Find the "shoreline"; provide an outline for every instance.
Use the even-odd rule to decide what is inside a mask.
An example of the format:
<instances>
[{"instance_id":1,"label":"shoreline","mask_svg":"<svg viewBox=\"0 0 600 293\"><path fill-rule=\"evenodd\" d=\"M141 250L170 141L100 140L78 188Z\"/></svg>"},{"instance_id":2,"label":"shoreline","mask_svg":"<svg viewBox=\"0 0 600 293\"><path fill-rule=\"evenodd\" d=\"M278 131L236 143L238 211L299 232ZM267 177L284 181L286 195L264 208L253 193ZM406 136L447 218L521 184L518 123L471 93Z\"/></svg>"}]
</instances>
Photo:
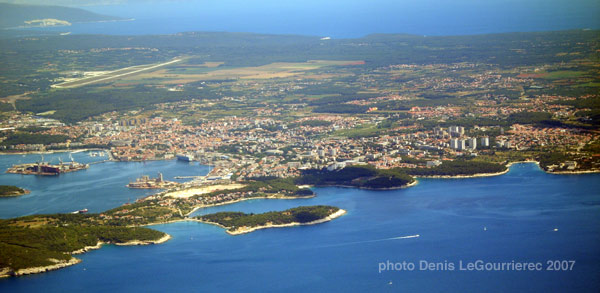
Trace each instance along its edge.
<instances>
[{"instance_id":1,"label":"shoreline","mask_svg":"<svg viewBox=\"0 0 600 293\"><path fill-rule=\"evenodd\" d=\"M600 173L600 170L583 170L579 171L560 171L554 172L544 171L549 174L560 175L572 175L591 174L596 174Z\"/></svg>"},{"instance_id":2,"label":"shoreline","mask_svg":"<svg viewBox=\"0 0 600 293\"><path fill-rule=\"evenodd\" d=\"M3 268L0 272L0 278L7 277L16 276L20 276L33 274L44 273L50 271L59 269L74 265L83 261L79 259L72 256L70 260L64 261L59 261L56 263L51 265L19 269L15 271L9 268Z\"/></svg>"},{"instance_id":3,"label":"shoreline","mask_svg":"<svg viewBox=\"0 0 600 293\"><path fill-rule=\"evenodd\" d=\"M312 195L308 196L262 196L258 197L242 198L230 201L223 202L211 205L200 205L195 207L188 213L184 216L186 217L200 209L214 207L224 205L232 204L248 200L261 199L284 199L288 200L295 199L305 199L312 198L316 197L316 193Z\"/></svg>"},{"instance_id":4,"label":"shoreline","mask_svg":"<svg viewBox=\"0 0 600 293\"><path fill-rule=\"evenodd\" d=\"M145 245L149 245L160 244L166 242L172 238L168 233L163 232L165 235L157 240L132 240L127 242L121 243L114 243L114 245L119 246L126 246Z\"/></svg>"},{"instance_id":5,"label":"shoreline","mask_svg":"<svg viewBox=\"0 0 600 293\"><path fill-rule=\"evenodd\" d=\"M316 196L316 194L309 196L297 196L291 197L285 196L281 197L271 196L270 197L266 196L259 197L245 198L220 203L211 205L202 205L194 207L191 211L184 215L184 218L180 219L169 220L162 222L156 222L140 225L138 226L142 227L167 224L181 222L189 221L202 222L188 216L201 209L205 208L209 208L218 206L232 204L248 200L261 199L305 199L312 198ZM130 227L138 227L134 225Z\"/></svg>"},{"instance_id":6,"label":"shoreline","mask_svg":"<svg viewBox=\"0 0 600 293\"><path fill-rule=\"evenodd\" d=\"M0 195L0 199L3 198L16 198L25 195L30 194L31 192L30 190L22 188L23 192L15 193L12 194Z\"/></svg>"},{"instance_id":7,"label":"shoreline","mask_svg":"<svg viewBox=\"0 0 600 293\"><path fill-rule=\"evenodd\" d=\"M306 196L288 196L278 195L241 198L209 205L201 205L193 207L191 211L186 214L184 218L162 222L145 224L140 226L151 226L186 221L191 221L213 225L223 228L228 235L240 235L263 229L289 227L307 225L313 225L330 221L347 213L345 210L341 209L324 218L305 223L295 222L284 224L268 224L263 226L251 227L241 227L229 232L228 228L217 223L199 220L200 219L188 218L191 214L201 209L224 205L232 204L247 200L262 199L301 199L314 198L316 194ZM469 178L497 176L505 174L509 172L511 167L516 164L526 164L533 163L540 166L539 161L527 160L525 161L519 161L509 162L505 164L507 169L501 172L491 173L484 173L469 175L457 175L453 176L449 175L431 176L414 176L415 180L408 184L399 187L385 188L364 188L352 186L338 185L320 185L316 187L333 187L353 188L371 190L393 190L411 187L419 183L418 178L458 179ZM32 267L15 270L8 267L0 268L0 278L33 274L46 272L70 266L81 262L79 258L72 257L68 260L60 260L50 259L56 263L45 266ZM160 244L166 242L172 238L169 234L163 232L163 236L156 240L133 240L121 243L114 243L98 241L96 245L90 246L86 246L80 249L68 253L70 256L85 253L91 250L99 249L105 244L113 244L117 246L126 246L141 245ZM563 171L549 172L539 168L546 173L560 175L570 175L600 173L600 170ZM302 185L301 188L306 188L315 187L311 185ZM72 152L73 150L66 151L55 151L58 152ZM25 190L24 194L28 194L30 190ZM80 151L85 151L90 149Z\"/></svg>"},{"instance_id":8,"label":"shoreline","mask_svg":"<svg viewBox=\"0 0 600 293\"><path fill-rule=\"evenodd\" d=\"M507 169L503 171L494 173L478 173L470 175L439 175L419 176L415 176L415 178L434 179L464 179L471 178L490 177L504 175L510 171L510 170L507 166Z\"/></svg>"},{"instance_id":9,"label":"shoreline","mask_svg":"<svg viewBox=\"0 0 600 293\"><path fill-rule=\"evenodd\" d=\"M31 154L35 155L61 153L65 153L69 152L72 153L76 153L88 151L109 151L108 149L94 148L82 148L84 149L80 149L58 150L36 151L9 152L0 152L0 155L31 155Z\"/></svg>"},{"instance_id":10,"label":"shoreline","mask_svg":"<svg viewBox=\"0 0 600 293\"><path fill-rule=\"evenodd\" d=\"M413 177L416 179L414 181L405 185L398 186L396 187L380 188L376 188L362 187L347 185L338 184L316 185L301 185L308 188L313 187L332 187L349 188L367 190L378 191L382 191L397 190L412 187L417 185L418 183L417 177Z\"/></svg>"},{"instance_id":11,"label":"shoreline","mask_svg":"<svg viewBox=\"0 0 600 293\"><path fill-rule=\"evenodd\" d=\"M156 244L160 244L166 242L172 238L169 234L162 232L166 235L156 240L133 240L122 243L114 243L98 241L96 245L90 246L86 246L80 249L67 253L71 255L71 259L64 261L58 261L57 263L45 266L40 266L18 269L17 271L7 267L0 269L0 278L26 275L42 273L67 267L80 263L82 260L72 256L75 255L82 254L90 251L99 249L106 244L113 244L117 246L151 245Z\"/></svg>"},{"instance_id":12,"label":"shoreline","mask_svg":"<svg viewBox=\"0 0 600 293\"><path fill-rule=\"evenodd\" d=\"M543 171L548 174L561 175L568 175L589 174L595 174L600 173L600 169L581 170L575 171L549 171L545 170L540 166L540 162L539 161L531 160L525 160L527 161L522 161L510 162L505 166L509 167L515 164L528 163L533 163L537 165Z\"/></svg>"},{"instance_id":13,"label":"shoreline","mask_svg":"<svg viewBox=\"0 0 600 293\"><path fill-rule=\"evenodd\" d=\"M226 227L220 224L214 222L204 221L197 219L190 219L196 221L202 223L213 225L223 228L227 234L235 236L252 232L263 229L274 228L278 228L298 226L313 225L327 222L342 216L348 212L342 209L340 209L332 214L324 218L309 222L304 223L296 222L289 223L285 224L269 224L267 225L248 228L239 228L233 231L231 231Z\"/></svg>"},{"instance_id":14,"label":"shoreline","mask_svg":"<svg viewBox=\"0 0 600 293\"><path fill-rule=\"evenodd\" d=\"M528 160L524 161L519 161L509 162L505 164L506 170L500 172L490 173L478 173L470 175L441 175L419 176L414 176L415 178L436 179L462 179L471 178L490 177L503 175L509 172L511 166L515 164L530 163L536 163L539 167L539 162L532 160Z\"/></svg>"}]
</instances>

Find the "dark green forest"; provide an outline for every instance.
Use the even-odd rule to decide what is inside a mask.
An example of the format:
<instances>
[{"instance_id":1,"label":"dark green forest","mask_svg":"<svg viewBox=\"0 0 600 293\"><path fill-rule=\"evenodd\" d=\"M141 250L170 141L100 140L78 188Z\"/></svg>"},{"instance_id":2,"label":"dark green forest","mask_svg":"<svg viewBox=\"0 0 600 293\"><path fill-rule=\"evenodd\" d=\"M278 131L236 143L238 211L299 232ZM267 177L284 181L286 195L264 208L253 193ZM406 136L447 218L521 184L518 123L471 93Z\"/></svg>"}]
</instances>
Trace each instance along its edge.
<instances>
[{"instance_id":1,"label":"dark green forest","mask_svg":"<svg viewBox=\"0 0 600 293\"><path fill-rule=\"evenodd\" d=\"M340 208L329 206L320 205L316 206L305 206L289 209L284 211L276 212L275 211L258 214L247 214L240 212L222 212L196 217L199 219L207 222L216 223L225 227L230 231L235 230L240 227L258 227L270 224L277 225L295 223L306 223L325 218L326 217L338 211Z\"/></svg>"},{"instance_id":2,"label":"dark green forest","mask_svg":"<svg viewBox=\"0 0 600 293\"><path fill-rule=\"evenodd\" d=\"M452 161L444 161L440 166L429 168L396 168L400 172L404 172L413 176L455 176L464 175L466 176L478 174L495 173L506 171L507 167L503 165L494 163L465 160L456 160Z\"/></svg>"},{"instance_id":3,"label":"dark green forest","mask_svg":"<svg viewBox=\"0 0 600 293\"><path fill-rule=\"evenodd\" d=\"M305 184L320 186L338 185L339 186L350 186L371 189L381 189L398 188L413 182L415 180L401 170L378 170L371 166L349 166L342 169L331 171L324 169L314 169L304 170L299 178L296 178L296 183L300 185Z\"/></svg>"}]
</instances>

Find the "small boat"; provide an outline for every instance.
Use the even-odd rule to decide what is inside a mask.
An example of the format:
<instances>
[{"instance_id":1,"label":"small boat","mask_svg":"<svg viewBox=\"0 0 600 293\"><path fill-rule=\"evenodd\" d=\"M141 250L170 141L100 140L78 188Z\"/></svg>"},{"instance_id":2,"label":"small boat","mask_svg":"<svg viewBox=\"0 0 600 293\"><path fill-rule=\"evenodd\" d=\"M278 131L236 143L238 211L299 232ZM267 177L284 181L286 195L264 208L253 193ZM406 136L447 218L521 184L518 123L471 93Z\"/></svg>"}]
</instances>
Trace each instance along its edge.
<instances>
[{"instance_id":1,"label":"small boat","mask_svg":"<svg viewBox=\"0 0 600 293\"><path fill-rule=\"evenodd\" d=\"M72 214L78 214L87 213L88 211L88 209L86 208L84 209L72 212Z\"/></svg>"}]
</instances>

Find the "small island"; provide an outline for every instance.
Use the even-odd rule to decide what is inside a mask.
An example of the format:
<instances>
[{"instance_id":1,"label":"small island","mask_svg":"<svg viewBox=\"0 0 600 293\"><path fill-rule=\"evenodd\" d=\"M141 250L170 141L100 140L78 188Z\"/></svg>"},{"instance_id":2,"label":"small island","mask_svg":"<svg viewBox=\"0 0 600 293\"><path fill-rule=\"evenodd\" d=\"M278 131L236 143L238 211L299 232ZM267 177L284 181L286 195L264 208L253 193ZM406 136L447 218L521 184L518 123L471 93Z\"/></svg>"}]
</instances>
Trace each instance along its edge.
<instances>
[{"instance_id":1,"label":"small island","mask_svg":"<svg viewBox=\"0 0 600 293\"><path fill-rule=\"evenodd\" d=\"M36 19L25 21L24 22L26 25L23 27L43 27L62 26L69 26L73 25L69 22L65 20L61 20L52 18L47 18L43 19Z\"/></svg>"},{"instance_id":2,"label":"small island","mask_svg":"<svg viewBox=\"0 0 600 293\"><path fill-rule=\"evenodd\" d=\"M336 218L346 213L346 211L332 206L316 205L318 206L306 206L294 208L279 212L273 211L260 214L247 214L240 212L222 212L206 215L196 217L197 220L204 223L213 224L225 228L227 233L231 235L237 235L252 232L256 230L268 228L297 226L298 225L311 225L326 222Z\"/></svg>"},{"instance_id":3,"label":"small island","mask_svg":"<svg viewBox=\"0 0 600 293\"><path fill-rule=\"evenodd\" d=\"M28 190L20 188L16 186L4 185L0 185L0 198L7 197L16 197L31 193Z\"/></svg>"}]
</instances>

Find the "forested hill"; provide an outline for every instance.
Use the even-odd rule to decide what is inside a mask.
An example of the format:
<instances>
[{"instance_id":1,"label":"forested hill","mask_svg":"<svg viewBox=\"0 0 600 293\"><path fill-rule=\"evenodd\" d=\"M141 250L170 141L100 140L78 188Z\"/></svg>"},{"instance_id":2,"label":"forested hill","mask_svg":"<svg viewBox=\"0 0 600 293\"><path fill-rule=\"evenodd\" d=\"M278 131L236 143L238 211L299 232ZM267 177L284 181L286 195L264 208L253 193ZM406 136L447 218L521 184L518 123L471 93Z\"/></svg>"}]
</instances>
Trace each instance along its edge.
<instances>
[{"instance_id":1,"label":"forested hill","mask_svg":"<svg viewBox=\"0 0 600 293\"><path fill-rule=\"evenodd\" d=\"M251 66L267 64L273 62L303 62L307 60L366 60L366 66L379 66L391 64L432 64L465 62L495 64L502 66L527 65L567 62L579 58L597 56L597 50L600 43L600 31L573 30L569 31L526 33L516 33L464 36L427 37L413 35L385 34L371 35L364 38L321 40L317 37L286 35L270 35L246 33L191 32L168 35L125 36L91 35L49 36L32 39L5 39L0 41L0 52L12 52L16 51L30 59L32 53L45 52L45 58L60 59L52 54L63 50L90 50L96 48L156 48L156 60L166 60L175 56L188 55L205 56L206 61L223 61L232 66ZM560 54L560 52L575 52L579 54Z\"/></svg>"},{"instance_id":2,"label":"forested hill","mask_svg":"<svg viewBox=\"0 0 600 293\"><path fill-rule=\"evenodd\" d=\"M54 19L66 21L71 23L78 22L107 21L108 20L119 20L120 18L98 14L78 8L65 7L59 6L25 5L4 3L0 3L0 28L5 28L22 26L26 25L25 21L48 19Z\"/></svg>"}]
</instances>

